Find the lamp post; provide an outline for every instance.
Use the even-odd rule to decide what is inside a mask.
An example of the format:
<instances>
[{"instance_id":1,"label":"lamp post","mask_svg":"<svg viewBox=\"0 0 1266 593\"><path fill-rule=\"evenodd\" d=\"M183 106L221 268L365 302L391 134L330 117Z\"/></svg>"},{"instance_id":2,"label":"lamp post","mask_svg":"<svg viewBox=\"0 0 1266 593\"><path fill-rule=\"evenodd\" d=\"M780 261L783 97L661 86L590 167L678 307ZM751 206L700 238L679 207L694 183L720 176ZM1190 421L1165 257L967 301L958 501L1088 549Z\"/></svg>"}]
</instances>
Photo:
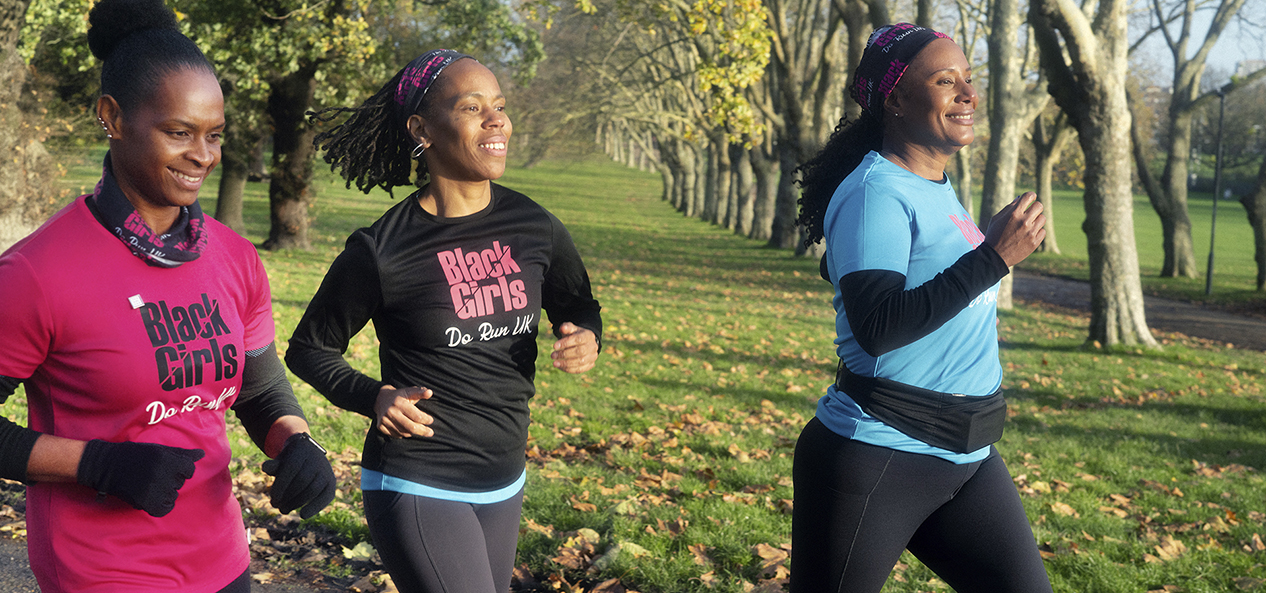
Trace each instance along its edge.
<instances>
[{"instance_id":1,"label":"lamp post","mask_svg":"<svg viewBox=\"0 0 1266 593\"><path fill-rule=\"evenodd\" d=\"M1211 295L1214 261L1214 248L1216 232L1216 225L1217 207L1222 191L1222 166L1223 144L1223 124L1225 109L1225 99L1228 87L1224 86L1217 91L1220 101L1215 163L1215 184L1213 198L1210 245L1205 286L1205 295Z\"/></svg>"}]
</instances>

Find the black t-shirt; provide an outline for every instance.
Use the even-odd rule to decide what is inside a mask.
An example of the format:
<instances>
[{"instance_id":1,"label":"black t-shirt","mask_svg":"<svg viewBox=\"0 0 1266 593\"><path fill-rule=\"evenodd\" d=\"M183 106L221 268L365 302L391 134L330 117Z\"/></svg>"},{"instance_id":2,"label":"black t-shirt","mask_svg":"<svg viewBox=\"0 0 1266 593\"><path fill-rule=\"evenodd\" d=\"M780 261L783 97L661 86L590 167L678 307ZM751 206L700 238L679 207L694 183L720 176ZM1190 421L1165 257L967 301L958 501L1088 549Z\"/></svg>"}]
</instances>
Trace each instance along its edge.
<instances>
[{"instance_id":1,"label":"black t-shirt","mask_svg":"<svg viewBox=\"0 0 1266 593\"><path fill-rule=\"evenodd\" d=\"M533 396L537 329L542 307L555 327L568 320L601 336L600 306L592 296L586 270L566 229L556 217L524 195L493 183L490 205L477 214L451 219L438 218L419 207L416 193L387 211L377 222L352 234L343 253L336 258L290 340L286 360L292 370L338 406L374 419L374 401L382 385L430 387L435 394L417 405L434 418L434 437L391 438L370 426L362 462L365 468L430 486L459 491L490 491L510 484L522 474L529 416L528 400ZM352 369L342 357L351 338L372 318L380 342L381 382Z\"/></svg>"}]
</instances>

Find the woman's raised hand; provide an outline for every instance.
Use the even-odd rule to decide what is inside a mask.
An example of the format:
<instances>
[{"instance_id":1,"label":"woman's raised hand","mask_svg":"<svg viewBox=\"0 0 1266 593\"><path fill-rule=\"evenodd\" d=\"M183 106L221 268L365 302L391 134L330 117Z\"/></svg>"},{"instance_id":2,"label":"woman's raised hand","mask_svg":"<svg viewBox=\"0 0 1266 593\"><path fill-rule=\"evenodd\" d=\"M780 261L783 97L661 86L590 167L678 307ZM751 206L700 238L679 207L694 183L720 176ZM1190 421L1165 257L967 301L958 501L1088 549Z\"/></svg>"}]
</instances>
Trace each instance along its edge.
<instances>
[{"instance_id":1,"label":"woman's raised hand","mask_svg":"<svg viewBox=\"0 0 1266 593\"><path fill-rule=\"evenodd\" d=\"M1014 266L1024 259L1040 246L1046 235L1046 217L1042 213L1043 207L1033 192L1025 192L991 218L984 240L1000 255L1008 267Z\"/></svg>"}]
</instances>

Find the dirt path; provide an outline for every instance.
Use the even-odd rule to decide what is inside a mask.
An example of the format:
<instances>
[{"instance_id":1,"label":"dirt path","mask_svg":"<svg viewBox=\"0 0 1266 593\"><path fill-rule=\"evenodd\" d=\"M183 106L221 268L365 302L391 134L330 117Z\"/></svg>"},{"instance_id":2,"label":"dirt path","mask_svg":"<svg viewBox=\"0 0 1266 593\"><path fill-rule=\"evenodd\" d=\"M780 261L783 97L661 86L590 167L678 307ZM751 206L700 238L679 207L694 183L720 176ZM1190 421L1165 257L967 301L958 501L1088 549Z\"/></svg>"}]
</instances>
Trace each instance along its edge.
<instances>
[{"instance_id":1,"label":"dirt path","mask_svg":"<svg viewBox=\"0 0 1266 593\"><path fill-rule=\"evenodd\" d=\"M1145 310L1149 327L1160 330L1232 344L1237 348L1266 351L1266 320L1208 309L1194 303L1145 295ZM1059 277L1040 275L1016 269L1012 294L1019 300L1037 301L1086 312L1090 309L1090 283Z\"/></svg>"}]
</instances>

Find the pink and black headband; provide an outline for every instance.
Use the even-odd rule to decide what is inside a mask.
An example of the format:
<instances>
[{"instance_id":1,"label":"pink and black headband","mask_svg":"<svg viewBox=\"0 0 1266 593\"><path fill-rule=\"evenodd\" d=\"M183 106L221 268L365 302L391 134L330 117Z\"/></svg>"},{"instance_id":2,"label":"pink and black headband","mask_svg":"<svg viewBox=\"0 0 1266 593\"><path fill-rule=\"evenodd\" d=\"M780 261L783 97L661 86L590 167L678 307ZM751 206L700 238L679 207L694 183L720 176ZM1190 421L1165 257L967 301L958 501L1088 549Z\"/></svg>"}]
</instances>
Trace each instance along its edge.
<instances>
[{"instance_id":1,"label":"pink and black headband","mask_svg":"<svg viewBox=\"0 0 1266 593\"><path fill-rule=\"evenodd\" d=\"M460 59L473 57L453 50L437 49L429 51L410 62L401 72L400 81L396 89L395 98L397 118L402 126L406 124L409 117L417 112L428 89L446 67Z\"/></svg>"},{"instance_id":2,"label":"pink and black headband","mask_svg":"<svg viewBox=\"0 0 1266 593\"><path fill-rule=\"evenodd\" d=\"M876 29L871 35L854 75L854 81L850 89L851 97L868 113L877 120L882 121L883 104L895 87L911 61L924 47L937 38L950 39L948 35L908 23L899 23Z\"/></svg>"}]
</instances>

